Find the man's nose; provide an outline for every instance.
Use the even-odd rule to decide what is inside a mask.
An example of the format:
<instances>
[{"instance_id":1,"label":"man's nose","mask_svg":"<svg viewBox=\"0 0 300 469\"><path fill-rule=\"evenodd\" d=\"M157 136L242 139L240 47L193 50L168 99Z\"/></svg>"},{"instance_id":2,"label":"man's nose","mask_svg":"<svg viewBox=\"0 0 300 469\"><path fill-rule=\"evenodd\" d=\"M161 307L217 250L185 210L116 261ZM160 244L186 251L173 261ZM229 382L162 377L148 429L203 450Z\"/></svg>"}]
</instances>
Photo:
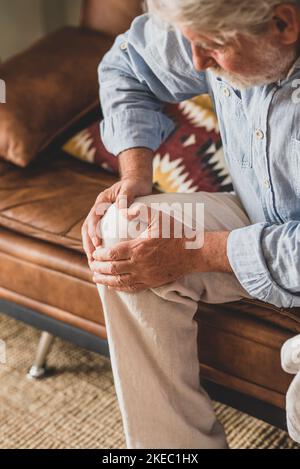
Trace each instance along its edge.
<instances>
[{"instance_id":1,"label":"man's nose","mask_svg":"<svg viewBox=\"0 0 300 469\"><path fill-rule=\"evenodd\" d=\"M206 70L207 69L215 65L216 63L214 59L210 54L209 51L204 51L204 49L198 46L196 46L192 45L193 60L194 68L198 71Z\"/></svg>"}]
</instances>

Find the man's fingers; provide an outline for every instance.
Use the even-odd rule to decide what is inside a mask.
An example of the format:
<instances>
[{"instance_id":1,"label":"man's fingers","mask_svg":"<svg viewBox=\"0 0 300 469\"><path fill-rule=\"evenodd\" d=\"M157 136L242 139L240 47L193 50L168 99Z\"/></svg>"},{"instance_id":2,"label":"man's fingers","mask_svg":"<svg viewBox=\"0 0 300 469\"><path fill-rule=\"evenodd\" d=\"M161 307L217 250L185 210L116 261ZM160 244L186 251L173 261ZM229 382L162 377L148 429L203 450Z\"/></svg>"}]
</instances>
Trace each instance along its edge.
<instances>
[{"instance_id":1,"label":"man's fingers","mask_svg":"<svg viewBox=\"0 0 300 469\"><path fill-rule=\"evenodd\" d=\"M149 289L150 288L146 285L142 283L137 283L135 284L130 286L124 287L119 287L121 286L115 287L108 286L107 288L113 290L120 292L129 293L135 293Z\"/></svg>"},{"instance_id":2,"label":"man's fingers","mask_svg":"<svg viewBox=\"0 0 300 469\"><path fill-rule=\"evenodd\" d=\"M134 286L126 287L108 287L108 289L112 289L119 292L130 293L135 293L149 289L150 288L146 286L148 285L142 284L135 284Z\"/></svg>"},{"instance_id":3,"label":"man's fingers","mask_svg":"<svg viewBox=\"0 0 300 469\"><path fill-rule=\"evenodd\" d=\"M134 282L131 275L127 274L114 276L95 273L94 273L93 277L93 281L98 284L101 284L106 286L126 288L132 286Z\"/></svg>"},{"instance_id":4,"label":"man's fingers","mask_svg":"<svg viewBox=\"0 0 300 469\"><path fill-rule=\"evenodd\" d=\"M91 263L91 268L94 273L96 273L104 275L111 275L113 276L125 274L131 274L133 270L132 262L128 261L109 262L101 262L95 261Z\"/></svg>"},{"instance_id":5,"label":"man's fingers","mask_svg":"<svg viewBox=\"0 0 300 469\"><path fill-rule=\"evenodd\" d=\"M90 262L91 261L93 260L93 253L95 249L95 248L89 236L87 226L85 223L82 228L82 238L83 248Z\"/></svg>"},{"instance_id":6,"label":"man's fingers","mask_svg":"<svg viewBox=\"0 0 300 469\"><path fill-rule=\"evenodd\" d=\"M131 257L132 249L132 245L130 241L124 241L110 248L100 248L96 249L93 255L94 260L99 261L114 261L129 260Z\"/></svg>"},{"instance_id":7,"label":"man's fingers","mask_svg":"<svg viewBox=\"0 0 300 469\"><path fill-rule=\"evenodd\" d=\"M129 293L133 293L139 291L146 290L148 287L144 284L140 282L133 281L131 276L123 275L116 277L102 275L98 274L94 274L93 279L94 283L105 286L111 289L118 291Z\"/></svg>"},{"instance_id":8,"label":"man's fingers","mask_svg":"<svg viewBox=\"0 0 300 469\"><path fill-rule=\"evenodd\" d=\"M153 212L150 207L143 203L138 202L134 202L128 209L126 214L128 219L130 220L135 219L137 219L147 224L147 226L150 222L153 215Z\"/></svg>"},{"instance_id":9,"label":"man's fingers","mask_svg":"<svg viewBox=\"0 0 300 469\"><path fill-rule=\"evenodd\" d=\"M121 189L116 199L116 205L118 209L125 209L129 207L133 201L135 197L135 194L133 189L123 188L125 189Z\"/></svg>"},{"instance_id":10,"label":"man's fingers","mask_svg":"<svg viewBox=\"0 0 300 469\"><path fill-rule=\"evenodd\" d=\"M102 239L97 236L98 237L94 237L92 240L92 242L94 246L96 249L102 245Z\"/></svg>"},{"instance_id":11,"label":"man's fingers","mask_svg":"<svg viewBox=\"0 0 300 469\"><path fill-rule=\"evenodd\" d=\"M110 207L113 204L110 202L104 202L101 200L99 200L95 205L95 214L101 218L102 218L107 211Z\"/></svg>"},{"instance_id":12,"label":"man's fingers","mask_svg":"<svg viewBox=\"0 0 300 469\"><path fill-rule=\"evenodd\" d=\"M134 202L128 209L123 211L123 216L130 221L135 220L141 222L140 228L140 232L139 237L144 238L150 238L148 237L158 238L163 226L163 222L164 216L163 212L157 210L147 206L146 204L138 202ZM168 224L168 219L166 221Z\"/></svg>"},{"instance_id":13,"label":"man's fingers","mask_svg":"<svg viewBox=\"0 0 300 469\"><path fill-rule=\"evenodd\" d=\"M95 214L91 214L87 221L87 225L88 235L90 239L94 246L94 249L100 246L101 244L101 235L100 230L97 229L100 218L94 213Z\"/></svg>"}]
</instances>

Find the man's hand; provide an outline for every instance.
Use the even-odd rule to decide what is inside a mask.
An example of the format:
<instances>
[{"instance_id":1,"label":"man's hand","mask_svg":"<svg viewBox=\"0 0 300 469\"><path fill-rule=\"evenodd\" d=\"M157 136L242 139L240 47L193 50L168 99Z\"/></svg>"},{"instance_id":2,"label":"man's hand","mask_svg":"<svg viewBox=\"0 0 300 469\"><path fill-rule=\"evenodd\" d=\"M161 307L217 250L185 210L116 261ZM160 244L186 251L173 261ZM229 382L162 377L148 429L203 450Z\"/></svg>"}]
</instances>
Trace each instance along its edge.
<instances>
[{"instance_id":1,"label":"man's hand","mask_svg":"<svg viewBox=\"0 0 300 469\"><path fill-rule=\"evenodd\" d=\"M96 248L101 245L101 235L99 231L97 231L97 226L111 204L116 202L118 204L122 197L127 196L127 202L129 207L136 197L151 194L152 190L152 185L142 179L133 178L123 179L101 193L97 197L96 201L82 227L82 234L83 246L90 263L92 260L92 255Z\"/></svg>"},{"instance_id":2,"label":"man's hand","mask_svg":"<svg viewBox=\"0 0 300 469\"><path fill-rule=\"evenodd\" d=\"M94 260L90 265L94 275L93 279L95 283L107 286L116 290L130 293L161 286L172 282L189 273L215 271L232 272L226 254L226 246L228 233L206 233L204 238L208 244L200 249L186 249L186 239L183 235L180 239L172 236L172 229L170 238L162 238L160 225L161 217L157 212L148 223L148 227L135 239L128 241L121 242L113 248L96 250L93 256ZM174 219L170 218L171 226L175 226Z\"/></svg>"},{"instance_id":3,"label":"man's hand","mask_svg":"<svg viewBox=\"0 0 300 469\"><path fill-rule=\"evenodd\" d=\"M170 238L163 238L162 235L161 223L162 219L161 212L152 211L151 219L146 223L144 231L135 239L121 242L114 247L97 249L93 254L94 262L91 263L91 268L94 274L93 279L95 283L105 285L120 291L134 292L167 284L192 271L195 267L195 257L193 253L185 248L185 238L175 238L172 234ZM130 210L123 210L123 217L130 219L135 218L130 215ZM173 227L174 225L174 218L168 217ZM146 221L142 218L136 217L142 223Z\"/></svg>"},{"instance_id":4,"label":"man's hand","mask_svg":"<svg viewBox=\"0 0 300 469\"><path fill-rule=\"evenodd\" d=\"M124 200L126 196L128 208L136 197L148 195L152 193L152 165L153 153L151 150L143 148L135 148L123 152L119 157L121 177L120 181L99 194L94 205L90 211L82 227L82 238L84 250L88 258L89 264L91 263L93 253L97 247L101 246L101 234L96 230L101 219L104 215L111 204L115 203L119 204L120 200Z\"/></svg>"},{"instance_id":5,"label":"man's hand","mask_svg":"<svg viewBox=\"0 0 300 469\"><path fill-rule=\"evenodd\" d=\"M181 239L148 239L138 238L131 241L123 242L113 248L107 249L97 249L94 254L94 261L91 265L93 273L93 282L113 288L117 290L131 293L164 285L174 281L193 270L194 256L184 248L184 241Z\"/></svg>"}]
</instances>

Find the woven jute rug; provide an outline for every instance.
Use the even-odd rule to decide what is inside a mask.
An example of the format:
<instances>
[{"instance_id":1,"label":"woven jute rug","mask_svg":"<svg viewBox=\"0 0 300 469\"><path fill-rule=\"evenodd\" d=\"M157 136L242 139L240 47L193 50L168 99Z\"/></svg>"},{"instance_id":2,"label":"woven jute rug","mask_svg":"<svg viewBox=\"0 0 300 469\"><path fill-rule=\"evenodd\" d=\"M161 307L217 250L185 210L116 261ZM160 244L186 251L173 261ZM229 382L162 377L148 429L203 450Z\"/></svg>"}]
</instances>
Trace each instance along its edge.
<instances>
[{"instance_id":1,"label":"woven jute rug","mask_svg":"<svg viewBox=\"0 0 300 469\"><path fill-rule=\"evenodd\" d=\"M55 368L55 373L49 378L38 381L29 381L25 376L34 356L39 337L38 331L0 314L0 337L6 344L6 364L0 364L0 448L45 449L85 448L126 449L120 414L115 392L110 362L107 358L81 349L59 339L55 341L48 360L49 366ZM299 449L299 447L289 439L287 434L264 423L226 406L216 403L216 412L226 431L231 448L254 449Z\"/></svg>"}]
</instances>

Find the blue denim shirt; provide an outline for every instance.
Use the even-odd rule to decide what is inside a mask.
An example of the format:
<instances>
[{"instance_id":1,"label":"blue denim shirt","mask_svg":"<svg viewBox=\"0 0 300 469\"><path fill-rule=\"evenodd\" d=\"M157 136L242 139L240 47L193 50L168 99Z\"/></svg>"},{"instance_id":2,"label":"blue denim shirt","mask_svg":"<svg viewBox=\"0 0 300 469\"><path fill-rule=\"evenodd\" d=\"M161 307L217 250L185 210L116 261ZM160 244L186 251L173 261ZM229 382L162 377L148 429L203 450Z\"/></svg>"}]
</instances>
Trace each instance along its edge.
<instances>
[{"instance_id":1,"label":"blue denim shirt","mask_svg":"<svg viewBox=\"0 0 300 469\"><path fill-rule=\"evenodd\" d=\"M210 72L198 72L193 68L191 44L176 30L167 30L146 13L136 18L127 32L118 36L112 48L104 57L99 66L100 96L104 119L101 123L101 134L104 144L109 151L117 156L123 150L134 147L146 147L155 151L174 129L174 123L163 112L164 102L177 103L203 93L209 93L213 100L218 117L227 165L233 181L234 190L240 199L251 221L252 225L230 232L226 251L234 273L247 292L253 297L280 307L300 306L300 82L294 81L300 78L300 58L296 62L285 80L271 85L250 88L240 92Z\"/></svg>"}]
</instances>

